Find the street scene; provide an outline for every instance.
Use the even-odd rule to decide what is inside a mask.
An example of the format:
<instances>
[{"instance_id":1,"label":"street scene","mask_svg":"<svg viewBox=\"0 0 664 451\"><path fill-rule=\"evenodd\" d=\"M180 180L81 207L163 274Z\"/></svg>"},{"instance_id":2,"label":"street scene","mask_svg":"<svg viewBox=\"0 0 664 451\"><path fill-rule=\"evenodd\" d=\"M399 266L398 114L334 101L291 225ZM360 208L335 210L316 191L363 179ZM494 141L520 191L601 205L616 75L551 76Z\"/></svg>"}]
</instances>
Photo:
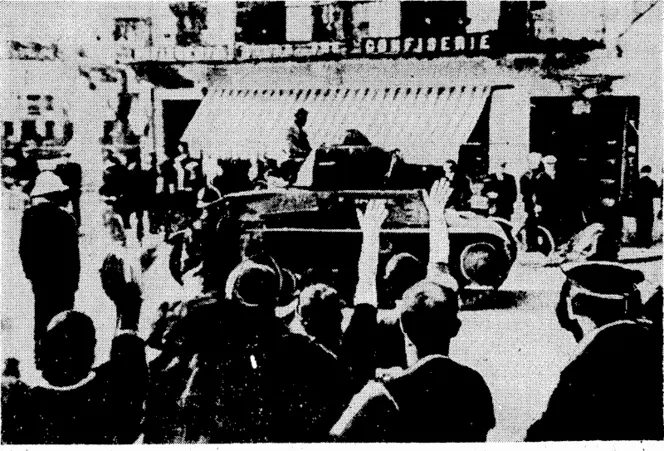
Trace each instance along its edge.
<instances>
[{"instance_id":1,"label":"street scene","mask_svg":"<svg viewBox=\"0 0 664 451\"><path fill-rule=\"evenodd\" d=\"M325 442L518 442L664 439L662 411L662 90L661 1L581 2L430 2L382 0L355 2L4 2L0 7L6 38L2 54L2 444L302 443Z\"/></svg>"}]
</instances>

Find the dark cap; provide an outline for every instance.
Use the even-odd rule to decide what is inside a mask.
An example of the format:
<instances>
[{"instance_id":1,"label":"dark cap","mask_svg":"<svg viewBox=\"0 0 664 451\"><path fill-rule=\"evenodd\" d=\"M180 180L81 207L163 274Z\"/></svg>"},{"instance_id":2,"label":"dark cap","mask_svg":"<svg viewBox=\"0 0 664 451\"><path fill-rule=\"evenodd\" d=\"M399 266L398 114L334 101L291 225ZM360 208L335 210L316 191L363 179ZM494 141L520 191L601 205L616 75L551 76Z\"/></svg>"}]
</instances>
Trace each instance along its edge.
<instances>
[{"instance_id":1,"label":"dark cap","mask_svg":"<svg viewBox=\"0 0 664 451\"><path fill-rule=\"evenodd\" d=\"M566 276L569 287L569 298L573 300L571 306L575 313L583 314L594 312L600 314L603 309L609 310L613 307L618 307L626 313L633 307L629 304L638 292L636 285L644 281L644 277L641 271L635 270L617 263L607 262L583 262L561 268Z\"/></svg>"},{"instance_id":2,"label":"dark cap","mask_svg":"<svg viewBox=\"0 0 664 451\"><path fill-rule=\"evenodd\" d=\"M302 116L306 116L309 114L307 110L303 108L299 108L295 113L295 117Z\"/></svg>"},{"instance_id":3,"label":"dark cap","mask_svg":"<svg viewBox=\"0 0 664 451\"><path fill-rule=\"evenodd\" d=\"M652 172L652 169L650 165L646 165L642 167L640 172L643 173L648 173L648 174Z\"/></svg>"},{"instance_id":4,"label":"dark cap","mask_svg":"<svg viewBox=\"0 0 664 451\"><path fill-rule=\"evenodd\" d=\"M586 294L600 298L612 299L633 292L636 285L644 281L644 277L642 272L617 263L607 262L584 262L561 268L571 284L583 290Z\"/></svg>"}]
</instances>

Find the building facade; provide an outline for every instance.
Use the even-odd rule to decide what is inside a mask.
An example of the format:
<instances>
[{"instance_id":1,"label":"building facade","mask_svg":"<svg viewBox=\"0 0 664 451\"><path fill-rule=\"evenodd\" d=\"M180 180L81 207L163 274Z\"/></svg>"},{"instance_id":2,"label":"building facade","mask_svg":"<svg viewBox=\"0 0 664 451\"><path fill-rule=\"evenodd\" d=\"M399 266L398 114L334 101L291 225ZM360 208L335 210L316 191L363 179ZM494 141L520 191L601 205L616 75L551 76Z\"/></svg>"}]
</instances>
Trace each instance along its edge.
<instances>
[{"instance_id":1,"label":"building facade","mask_svg":"<svg viewBox=\"0 0 664 451\"><path fill-rule=\"evenodd\" d=\"M488 171L498 162L509 161L510 171L517 175L524 172L529 151L554 154L569 168L610 166L612 193L618 203L629 200L630 187L639 165L650 164L657 172L661 166L661 39L661 5L636 1L614 2L402 2L395 0L347 2L321 1L300 2L141 2L130 5L113 2L97 4L90 39L78 66L104 68L118 80L97 118L102 137L110 133L120 99L130 99L128 126L140 139L142 152L153 153L161 160L175 153L180 140L188 143L191 150L215 158L227 157L257 159L280 150L295 107L309 108L312 145L333 144L349 128L358 128L377 144L390 149L399 148L410 163L436 165L449 158L462 162L469 170ZM106 77L100 69L93 76Z\"/></svg>"}]
</instances>

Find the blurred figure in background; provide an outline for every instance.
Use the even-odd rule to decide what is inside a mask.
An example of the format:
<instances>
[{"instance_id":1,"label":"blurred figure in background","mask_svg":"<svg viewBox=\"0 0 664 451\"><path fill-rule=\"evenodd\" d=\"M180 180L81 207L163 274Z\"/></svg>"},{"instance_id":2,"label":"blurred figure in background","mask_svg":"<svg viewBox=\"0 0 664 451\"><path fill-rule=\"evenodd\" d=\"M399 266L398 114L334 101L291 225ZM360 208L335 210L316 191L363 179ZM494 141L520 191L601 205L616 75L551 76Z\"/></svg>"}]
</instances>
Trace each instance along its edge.
<instances>
[{"instance_id":1,"label":"blurred figure in background","mask_svg":"<svg viewBox=\"0 0 664 451\"><path fill-rule=\"evenodd\" d=\"M448 201L448 207L460 211L468 209L468 201L471 195L470 188L470 182L467 176L458 172L458 166L454 160L448 160L443 164L444 174L443 180L453 189Z\"/></svg>"},{"instance_id":2,"label":"blurred figure in background","mask_svg":"<svg viewBox=\"0 0 664 451\"><path fill-rule=\"evenodd\" d=\"M527 250L532 250L536 248L537 242L537 234L536 230L537 222L537 216L535 210L535 204L534 200L535 190L535 183L537 178L542 171L541 154L534 152L528 153L528 163L529 169L520 177L520 192L526 216L525 222L526 234L526 240Z\"/></svg>"},{"instance_id":3,"label":"blurred figure in background","mask_svg":"<svg viewBox=\"0 0 664 451\"><path fill-rule=\"evenodd\" d=\"M490 200L490 207L489 211L490 215L499 217L509 221L514 211L514 206L517 196L517 188L514 176L506 172L507 162L502 161L498 166L495 173L489 175L486 188L487 194Z\"/></svg>"},{"instance_id":4,"label":"blurred figure in background","mask_svg":"<svg viewBox=\"0 0 664 451\"><path fill-rule=\"evenodd\" d=\"M288 130L286 139L287 145L287 160L282 163L281 167L284 174L284 178L291 184L295 182L300 168L312 150L307 134L304 130L308 117L308 110L301 108L296 111L294 118L294 123Z\"/></svg>"},{"instance_id":5,"label":"blurred figure in background","mask_svg":"<svg viewBox=\"0 0 664 451\"><path fill-rule=\"evenodd\" d=\"M641 168L641 177L637 183L634 195L636 211L636 242L638 246L645 247L650 247L653 243L653 228L656 208L655 201L661 197L660 188L651 176L652 170L650 166L646 165Z\"/></svg>"}]
</instances>

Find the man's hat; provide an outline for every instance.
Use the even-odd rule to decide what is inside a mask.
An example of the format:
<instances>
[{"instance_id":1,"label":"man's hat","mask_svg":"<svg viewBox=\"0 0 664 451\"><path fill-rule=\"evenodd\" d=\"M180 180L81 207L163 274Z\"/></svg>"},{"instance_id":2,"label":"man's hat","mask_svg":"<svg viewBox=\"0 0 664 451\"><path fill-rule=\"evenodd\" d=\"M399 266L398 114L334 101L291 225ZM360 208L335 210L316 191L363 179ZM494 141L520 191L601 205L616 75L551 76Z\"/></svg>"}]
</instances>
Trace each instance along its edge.
<instances>
[{"instance_id":1,"label":"man's hat","mask_svg":"<svg viewBox=\"0 0 664 451\"><path fill-rule=\"evenodd\" d=\"M557 158L553 155L546 155L542 160L544 164L554 164L557 162Z\"/></svg>"},{"instance_id":2,"label":"man's hat","mask_svg":"<svg viewBox=\"0 0 664 451\"><path fill-rule=\"evenodd\" d=\"M273 308L277 317L284 317L294 312L297 305L295 294L298 282L297 276L288 270L281 268L270 256L260 256L255 260L246 260L240 263L229 275L225 289L226 298L239 300L243 305L258 307Z\"/></svg>"},{"instance_id":3,"label":"man's hat","mask_svg":"<svg viewBox=\"0 0 664 451\"><path fill-rule=\"evenodd\" d=\"M202 209L219 200L222 196L218 189L212 186L208 185L199 190L197 197L197 208Z\"/></svg>"},{"instance_id":4,"label":"man's hat","mask_svg":"<svg viewBox=\"0 0 664 451\"><path fill-rule=\"evenodd\" d=\"M299 108L295 113L295 117L302 116L306 116L309 114L307 110L303 108Z\"/></svg>"},{"instance_id":5,"label":"man's hat","mask_svg":"<svg viewBox=\"0 0 664 451\"><path fill-rule=\"evenodd\" d=\"M236 300L249 307L257 307L272 308L276 307L280 287L281 283L279 275L271 268L266 265L260 264L250 260L245 260L238 265L229 275L225 289L225 295L228 300Z\"/></svg>"},{"instance_id":6,"label":"man's hat","mask_svg":"<svg viewBox=\"0 0 664 451\"><path fill-rule=\"evenodd\" d=\"M609 262L582 262L561 267L570 285L569 297L590 301L599 301L606 305L618 304L623 305L637 290L636 285L644 281L644 276L642 272L617 263ZM573 303L572 308L579 307Z\"/></svg>"},{"instance_id":7,"label":"man's hat","mask_svg":"<svg viewBox=\"0 0 664 451\"><path fill-rule=\"evenodd\" d=\"M36 179L35 185L30 194L33 197L45 196L54 193L67 191L68 189L57 175L49 171L44 171L39 174Z\"/></svg>"}]
</instances>

